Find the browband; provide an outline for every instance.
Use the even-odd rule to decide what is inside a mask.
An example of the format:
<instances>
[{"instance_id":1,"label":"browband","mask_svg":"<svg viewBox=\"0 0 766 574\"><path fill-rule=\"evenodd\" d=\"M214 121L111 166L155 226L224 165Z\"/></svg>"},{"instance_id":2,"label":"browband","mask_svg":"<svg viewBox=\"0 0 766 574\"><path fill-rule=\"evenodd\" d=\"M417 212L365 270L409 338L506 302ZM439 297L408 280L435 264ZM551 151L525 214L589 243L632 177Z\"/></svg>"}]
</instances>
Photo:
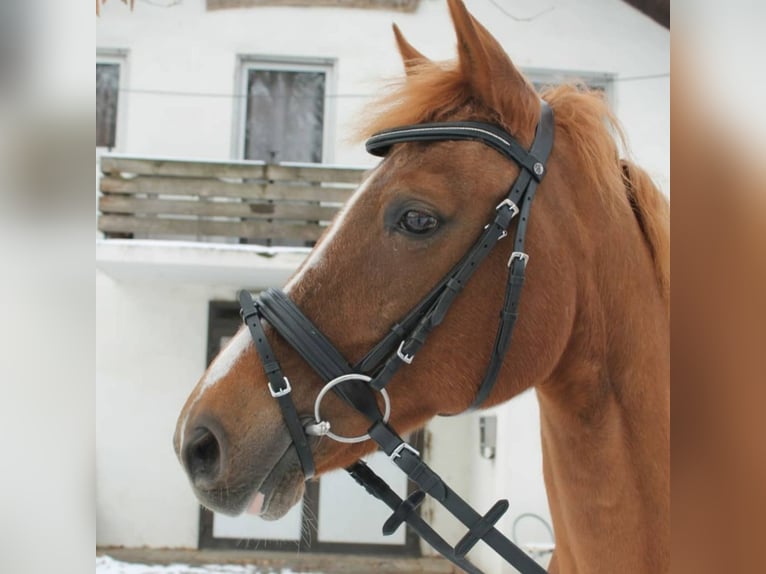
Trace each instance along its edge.
<instances>
[{"instance_id":1,"label":"browband","mask_svg":"<svg viewBox=\"0 0 766 574\"><path fill-rule=\"evenodd\" d=\"M380 157L385 156L393 145L398 143L451 141L468 140L478 141L494 149L527 170L539 181L545 173L544 165L546 157L535 157L534 153L526 150L501 127L486 122L466 121L417 124L389 129L376 133L367 140L365 145L367 152Z\"/></svg>"}]
</instances>

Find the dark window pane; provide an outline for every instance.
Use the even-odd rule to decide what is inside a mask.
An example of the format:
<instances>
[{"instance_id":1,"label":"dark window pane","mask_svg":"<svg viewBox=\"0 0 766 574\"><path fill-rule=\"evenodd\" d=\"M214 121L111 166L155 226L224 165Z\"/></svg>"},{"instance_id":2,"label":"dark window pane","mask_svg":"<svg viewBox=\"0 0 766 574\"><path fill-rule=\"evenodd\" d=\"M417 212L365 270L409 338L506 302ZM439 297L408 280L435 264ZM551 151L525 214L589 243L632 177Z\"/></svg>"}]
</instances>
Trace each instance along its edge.
<instances>
[{"instance_id":1,"label":"dark window pane","mask_svg":"<svg viewBox=\"0 0 766 574\"><path fill-rule=\"evenodd\" d=\"M96 64L97 115L96 120L96 147L114 148L115 144L117 111L119 88L119 64Z\"/></svg>"},{"instance_id":2,"label":"dark window pane","mask_svg":"<svg viewBox=\"0 0 766 574\"><path fill-rule=\"evenodd\" d=\"M326 78L324 72L300 72L250 69L247 78L247 107L244 158L249 159L276 161L321 162L322 154L324 103Z\"/></svg>"}]
</instances>

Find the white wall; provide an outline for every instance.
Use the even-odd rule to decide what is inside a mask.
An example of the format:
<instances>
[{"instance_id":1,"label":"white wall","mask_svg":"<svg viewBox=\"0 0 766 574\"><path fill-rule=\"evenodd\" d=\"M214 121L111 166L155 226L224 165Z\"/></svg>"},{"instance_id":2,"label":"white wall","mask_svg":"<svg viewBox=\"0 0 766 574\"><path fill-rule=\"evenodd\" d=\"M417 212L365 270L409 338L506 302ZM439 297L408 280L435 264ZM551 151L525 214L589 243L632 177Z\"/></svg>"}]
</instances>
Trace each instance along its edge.
<instances>
[{"instance_id":1,"label":"white wall","mask_svg":"<svg viewBox=\"0 0 766 574\"><path fill-rule=\"evenodd\" d=\"M232 157L237 54L335 58L336 87L333 161L346 164L372 164L362 147L348 140L353 122L387 78L398 76L401 69L389 26L395 20L418 49L434 59L453 58L455 41L444 1L423 0L414 15L372 10L266 8L205 12L203 0L186 0L170 9L139 2L132 14L120 2L107 2L97 25L97 47L127 49L127 73L121 96L120 153L224 159ZM170 546L196 546L197 505L174 457L170 443L176 414L205 365L207 301L213 297L232 298L240 284L215 285L211 280L178 282L172 278L152 279L163 266L142 266L142 272L123 272L97 273L98 308L97 421L99 544ZM530 22L515 22L487 0L467 0L468 7L498 37L518 66L617 74L613 92L615 109L625 128L635 157L667 191L669 183L669 77L669 33L619 0L558 0L554 3L525 0L499 3L523 18L554 7ZM498 450L494 462L478 456L478 414L438 420L431 425L433 467L482 512L498 498L510 498L511 510L500 526L507 533L515 516L529 510L548 517L540 468L539 426L535 396L530 392L498 409ZM472 555L485 570L509 572L494 555L479 547ZM438 510L433 509L439 529L446 529L453 543L463 533ZM536 540L545 536L531 528L521 530Z\"/></svg>"},{"instance_id":2,"label":"white wall","mask_svg":"<svg viewBox=\"0 0 766 574\"><path fill-rule=\"evenodd\" d=\"M174 284L148 280L131 283L117 282L101 272L96 273L97 298L97 517L98 523L97 544L102 545L195 547L197 540L198 506L186 479L175 458L171 442L176 417L193 385L205 367L208 299L216 297L232 298L233 288Z\"/></svg>"},{"instance_id":3,"label":"white wall","mask_svg":"<svg viewBox=\"0 0 766 574\"><path fill-rule=\"evenodd\" d=\"M454 37L444 0L421 0L419 9L411 14L374 10L327 8L269 8L205 11L203 0L186 0L170 9L139 2L132 14L121 3L107 3L97 24L97 47L128 49L127 92L121 93L124 115L122 152L146 155L231 158L233 146L237 54L336 58L337 97L332 99L336 112L334 162L349 164L369 164L373 161L358 144L348 141L354 121L386 81L402 74L390 27L395 20L414 44L432 59L451 59L455 56ZM629 81L636 77L669 73L669 33L620 0L559 0L554 3L525 0L499 3L523 18L554 7L530 22L515 22L487 0L467 0L467 6L498 38L519 67L616 73L615 108L625 126L636 158L667 188L669 169L669 77Z\"/></svg>"},{"instance_id":4,"label":"white wall","mask_svg":"<svg viewBox=\"0 0 766 574\"><path fill-rule=\"evenodd\" d=\"M183 378L194 377L204 357L204 323L194 317L203 318L201 297L194 305L194 295L180 296L179 289L169 289L154 285L140 287L119 285L100 272L96 275L97 297L97 480L98 544L146 545L191 545L194 540L194 508L179 502L173 494L184 488L183 477L171 472L167 462L173 460L170 439L173 420L168 414L182 403L185 385L180 384ZM143 330L138 330L137 318L142 320Z\"/></svg>"},{"instance_id":5,"label":"white wall","mask_svg":"<svg viewBox=\"0 0 766 574\"><path fill-rule=\"evenodd\" d=\"M96 399L97 515L98 522L97 545L197 547L198 504L173 451L172 440L176 419L188 395L206 367L209 300L235 300L237 291L243 287L257 289L283 284L305 255L296 249L266 257L255 253L269 248L175 243L171 244L124 240L97 243L96 304L97 328L96 365Z\"/></svg>"}]
</instances>

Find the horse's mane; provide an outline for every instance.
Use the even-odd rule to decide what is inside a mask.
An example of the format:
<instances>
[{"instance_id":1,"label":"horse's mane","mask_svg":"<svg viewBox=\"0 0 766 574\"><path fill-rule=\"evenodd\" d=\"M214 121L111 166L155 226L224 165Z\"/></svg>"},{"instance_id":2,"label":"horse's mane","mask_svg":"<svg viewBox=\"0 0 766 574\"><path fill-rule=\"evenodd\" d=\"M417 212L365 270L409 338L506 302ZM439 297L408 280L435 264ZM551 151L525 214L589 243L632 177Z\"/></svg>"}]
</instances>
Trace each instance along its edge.
<instances>
[{"instance_id":1,"label":"horse's mane","mask_svg":"<svg viewBox=\"0 0 766 574\"><path fill-rule=\"evenodd\" d=\"M389 91L370 107L374 112L363 119L358 134L362 139L382 130L409 124L467 118L488 121L499 125L518 137L518 126L535 126L538 117L526 117L537 110L527 111L525 117L502 117L476 100L458 67L445 63L425 62L414 68L406 80L392 85ZM589 89L581 84L565 84L546 89L541 95L553 108L557 132L569 139L580 163L582 174L590 178L593 188L604 192L604 200L610 203L614 201L614 191L623 176L619 161L619 154L614 135L624 145L624 138L622 130L601 92Z\"/></svg>"},{"instance_id":2,"label":"horse's mane","mask_svg":"<svg viewBox=\"0 0 766 574\"><path fill-rule=\"evenodd\" d=\"M620 159L619 143L627 150L623 131L602 92L589 89L582 84L565 84L545 89L540 96L552 107L558 136L568 140L579 164L581 176L588 178L592 189L599 194L605 205L616 210L632 209L652 254L659 285L664 298L669 301L670 254L669 207L667 200L652 182L648 174L630 161ZM382 130L409 124L467 118L494 122L514 134L514 126L536 125L537 117L521 116L507 118L488 108L476 99L457 66L429 61L411 67L406 80L396 84L371 107L376 113L363 118L357 134L363 138Z\"/></svg>"},{"instance_id":3,"label":"horse's mane","mask_svg":"<svg viewBox=\"0 0 766 574\"><path fill-rule=\"evenodd\" d=\"M579 85L566 84L544 90L542 96L553 108L557 128L571 143L579 161L582 175L589 178L594 190L599 194L606 205L618 209L627 202L637 221L653 259L659 289L669 312L670 291L670 209L668 200L655 185L646 171L628 159L621 159L615 138L622 144L622 148L627 151L627 144L621 125L612 112L602 92L591 90Z\"/></svg>"},{"instance_id":4,"label":"horse's mane","mask_svg":"<svg viewBox=\"0 0 766 574\"><path fill-rule=\"evenodd\" d=\"M462 112L471 114L472 119L491 121L502 124L498 115L480 104L476 101L469 86L457 66L450 62L440 63L429 61L411 65L406 81L392 83L389 88L368 110L376 110L371 114L363 117L357 135L362 139L385 129L411 124L455 119Z\"/></svg>"}]
</instances>

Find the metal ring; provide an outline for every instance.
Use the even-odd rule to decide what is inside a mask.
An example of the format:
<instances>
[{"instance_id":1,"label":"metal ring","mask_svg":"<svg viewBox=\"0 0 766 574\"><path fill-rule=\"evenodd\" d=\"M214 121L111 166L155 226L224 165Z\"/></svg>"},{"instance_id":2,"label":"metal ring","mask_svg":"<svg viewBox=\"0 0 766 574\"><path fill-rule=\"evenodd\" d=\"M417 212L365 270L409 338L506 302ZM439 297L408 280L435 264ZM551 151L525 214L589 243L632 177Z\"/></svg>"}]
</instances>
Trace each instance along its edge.
<instances>
[{"instance_id":1,"label":"metal ring","mask_svg":"<svg viewBox=\"0 0 766 574\"><path fill-rule=\"evenodd\" d=\"M371 377L361 374L355 374L353 373L340 376L332 380L326 384L319 393L316 399L314 407L315 424L319 424L323 422L321 418L319 408L322 400L326 393L338 384L350 380L360 380L366 383L372 381ZM369 434L353 437L345 437L335 434L328 430L326 436L339 442L348 444L357 443L370 439ZM389 419L391 408L389 395L385 389L379 389L384 401L384 411L383 422L387 423Z\"/></svg>"}]
</instances>

